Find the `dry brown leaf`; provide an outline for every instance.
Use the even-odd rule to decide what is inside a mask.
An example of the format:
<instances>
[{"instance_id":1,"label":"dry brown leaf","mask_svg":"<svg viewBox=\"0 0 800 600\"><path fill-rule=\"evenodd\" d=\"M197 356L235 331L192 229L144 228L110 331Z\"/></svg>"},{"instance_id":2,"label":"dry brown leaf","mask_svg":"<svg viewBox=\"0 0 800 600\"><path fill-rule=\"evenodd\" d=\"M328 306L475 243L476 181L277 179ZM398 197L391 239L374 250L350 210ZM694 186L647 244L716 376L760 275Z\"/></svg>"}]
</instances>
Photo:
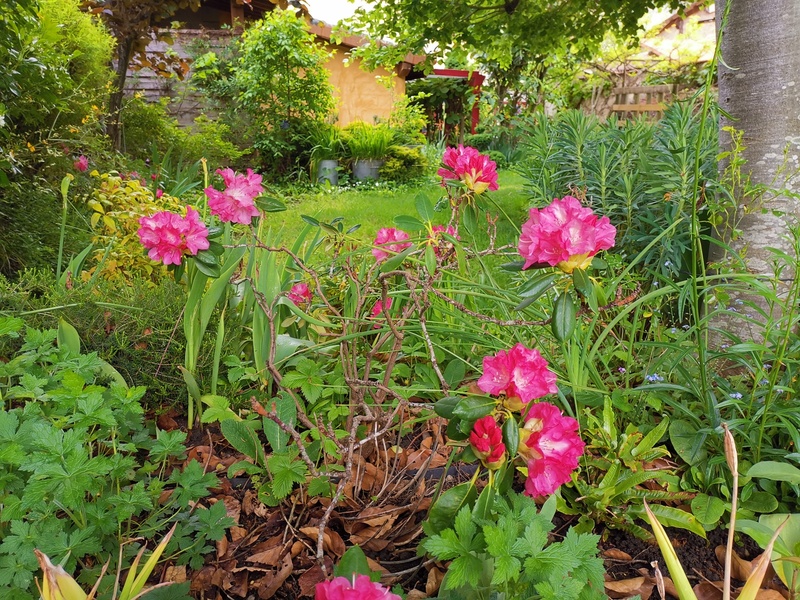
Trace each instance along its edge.
<instances>
[{"instance_id":1,"label":"dry brown leaf","mask_svg":"<svg viewBox=\"0 0 800 600\"><path fill-rule=\"evenodd\" d=\"M326 528L323 537L323 549L339 557L343 555L346 549L344 542L339 534L330 528ZM317 544L319 528L309 526L300 528L300 532Z\"/></svg>"},{"instance_id":2,"label":"dry brown leaf","mask_svg":"<svg viewBox=\"0 0 800 600\"><path fill-rule=\"evenodd\" d=\"M723 596L721 586L721 582L702 582L694 586L693 590L698 599L699 600L722 600Z\"/></svg>"},{"instance_id":3,"label":"dry brown leaf","mask_svg":"<svg viewBox=\"0 0 800 600\"><path fill-rule=\"evenodd\" d=\"M756 596L756 600L785 600L784 595L780 591L771 589L762 589L757 592Z\"/></svg>"},{"instance_id":4,"label":"dry brown leaf","mask_svg":"<svg viewBox=\"0 0 800 600\"><path fill-rule=\"evenodd\" d=\"M433 566L428 573L426 584L426 595L431 596L437 594L445 574L441 570L434 566Z\"/></svg>"},{"instance_id":5,"label":"dry brown leaf","mask_svg":"<svg viewBox=\"0 0 800 600\"><path fill-rule=\"evenodd\" d=\"M255 553L245 559L247 560L245 561L272 566L277 566L283 548L279 545L260 552Z\"/></svg>"},{"instance_id":6,"label":"dry brown leaf","mask_svg":"<svg viewBox=\"0 0 800 600\"><path fill-rule=\"evenodd\" d=\"M232 573L230 578L226 580L224 589L230 594L244 598L248 594L249 574L245 571L241 571L236 573Z\"/></svg>"},{"instance_id":7,"label":"dry brown leaf","mask_svg":"<svg viewBox=\"0 0 800 600\"><path fill-rule=\"evenodd\" d=\"M183 583L187 581L186 566L182 565L183 566L168 566L165 571L164 578L165 581L169 581L175 583Z\"/></svg>"},{"instance_id":8,"label":"dry brown leaf","mask_svg":"<svg viewBox=\"0 0 800 600\"><path fill-rule=\"evenodd\" d=\"M200 571L193 573L190 586L190 590L195 593L204 592L211 589L212 585L212 577L217 569L212 565L205 565Z\"/></svg>"},{"instance_id":9,"label":"dry brown leaf","mask_svg":"<svg viewBox=\"0 0 800 600\"><path fill-rule=\"evenodd\" d=\"M257 494L251 490L247 490L242 501L242 509L248 517L251 513L260 518L266 517L269 512L268 508L258 500Z\"/></svg>"},{"instance_id":10,"label":"dry brown leaf","mask_svg":"<svg viewBox=\"0 0 800 600\"><path fill-rule=\"evenodd\" d=\"M261 600L267 600L271 598L283 584L293 571L293 565L290 555L284 557L279 571L273 571L260 580L258 588L258 595Z\"/></svg>"},{"instance_id":11,"label":"dry brown leaf","mask_svg":"<svg viewBox=\"0 0 800 600\"><path fill-rule=\"evenodd\" d=\"M649 598L654 586L654 581L648 577L636 577L624 580L608 581L604 583L607 595L611 598L618 599L630 598L637 595L643 598Z\"/></svg>"},{"instance_id":12,"label":"dry brown leaf","mask_svg":"<svg viewBox=\"0 0 800 600\"><path fill-rule=\"evenodd\" d=\"M233 526L229 530L231 537L231 541L235 543L240 541L246 537L248 532L245 528Z\"/></svg>"},{"instance_id":13,"label":"dry brown leaf","mask_svg":"<svg viewBox=\"0 0 800 600\"><path fill-rule=\"evenodd\" d=\"M615 548L612 548L601 551L601 557L604 559L626 562L630 562L632 558L629 554Z\"/></svg>"},{"instance_id":14,"label":"dry brown leaf","mask_svg":"<svg viewBox=\"0 0 800 600\"><path fill-rule=\"evenodd\" d=\"M754 569L753 564L749 561L742 559L735 551L732 553L731 568L731 578L741 581L746 581ZM726 546L720 545L715 548L715 554L720 564L724 565L727 551Z\"/></svg>"},{"instance_id":15,"label":"dry brown leaf","mask_svg":"<svg viewBox=\"0 0 800 600\"><path fill-rule=\"evenodd\" d=\"M229 542L228 541L227 536L223 535L221 539L216 542L216 553L217 559L220 559L227 554Z\"/></svg>"},{"instance_id":16,"label":"dry brown leaf","mask_svg":"<svg viewBox=\"0 0 800 600\"><path fill-rule=\"evenodd\" d=\"M411 590L406 597L407 600L422 600L429 597L429 595L419 590Z\"/></svg>"},{"instance_id":17,"label":"dry brown leaf","mask_svg":"<svg viewBox=\"0 0 800 600\"><path fill-rule=\"evenodd\" d=\"M224 503L226 510L226 515L232 519L233 519L236 525L239 525L239 521L241 509L241 502L233 496L225 496L221 499Z\"/></svg>"},{"instance_id":18,"label":"dry brown leaf","mask_svg":"<svg viewBox=\"0 0 800 600\"><path fill-rule=\"evenodd\" d=\"M301 597L310 597L315 595L315 589L317 584L325 580L325 575L318 564L309 569L298 578L298 583L300 587L300 593Z\"/></svg>"}]
</instances>

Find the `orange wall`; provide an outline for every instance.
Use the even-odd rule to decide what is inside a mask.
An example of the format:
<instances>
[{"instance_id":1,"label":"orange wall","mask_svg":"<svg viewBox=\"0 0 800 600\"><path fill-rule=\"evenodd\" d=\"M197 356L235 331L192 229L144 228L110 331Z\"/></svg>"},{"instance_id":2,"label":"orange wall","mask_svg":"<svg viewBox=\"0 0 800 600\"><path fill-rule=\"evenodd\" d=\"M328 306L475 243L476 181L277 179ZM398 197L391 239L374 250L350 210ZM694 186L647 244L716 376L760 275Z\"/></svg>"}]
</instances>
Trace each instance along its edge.
<instances>
[{"instance_id":1,"label":"orange wall","mask_svg":"<svg viewBox=\"0 0 800 600\"><path fill-rule=\"evenodd\" d=\"M376 118L387 119L390 115L395 101L405 94L405 80L383 68L379 68L370 73L360 69L361 59L352 60L345 66L345 60L348 56L349 48L340 46L334 47L328 47L332 54L326 65L330 75L330 79L338 105L338 125L345 126L355 120L362 120L372 124ZM390 90L379 77L384 78L391 75L393 85Z\"/></svg>"}]
</instances>

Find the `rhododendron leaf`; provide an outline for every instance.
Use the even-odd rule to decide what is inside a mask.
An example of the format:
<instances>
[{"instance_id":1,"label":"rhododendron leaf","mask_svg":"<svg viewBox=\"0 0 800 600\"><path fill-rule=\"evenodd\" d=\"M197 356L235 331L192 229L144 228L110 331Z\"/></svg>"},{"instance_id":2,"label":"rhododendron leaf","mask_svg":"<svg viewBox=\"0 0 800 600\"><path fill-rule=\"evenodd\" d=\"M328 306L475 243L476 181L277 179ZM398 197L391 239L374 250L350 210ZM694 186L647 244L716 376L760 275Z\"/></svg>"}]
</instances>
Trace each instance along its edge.
<instances>
[{"instance_id":1,"label":"rhododendron leaf","mask_svg":"<svg viewBox=\"0 0 800 600\"><path fill-rule=\"evenodd\" d=\"M603 270L608 268L608 265L606 261L597 257L593 257L591 264L591 268L599 270Z\"/></svg>"},{"instance_id":2,"label":"rhododendron leaf","mask_svg":"<svg viewBox=\"0 0 800 600\"><path fill-rule=\"evenodd\" d=\"M428 244L425 250L425 265L428 272L431 276L435 273L437 264L436 259L436 251L432 245Z\"/></svg>"},{"instance_id":3,"label":"rhododendron leaf","mask_svg":"<svg viewBox=\"0 0 800 600\"><path fill-rule=\"evenodd\" d=\"M463 507L472 505L476 497L476 487L470 482L466 482L451 488L443 493L429 511L428 515L428 519L424 526L426 534L431 536L453 526L456 516Z\"/></svg>"},{"instance_id":4,"label":"rhododendron leaf","mask_svg":"<svg viewBox=\"0 0 800 600\"><path fill-rule=\"evenodd\" d=\"M495 492L494 487L490 485L486 485L479 495L472 512L473 519L480 523L483 520L491 519L491 512L494 501Z\"/></svg>"},{"instance_id":5,"label":"rhododendron leaf","mask_svg":"<svg viewBox=\"0 0 800 600\"><path fill-rule=\"evenodd\" d=\"M377 573L377 579L374 578L375 573L369 567L366 556L361 548L357 544L346 550L337 564L334 568L334 576L339 577L343 577L352 580L354 575L368 575L372 581L379 581L381 573Z\"/></svg>"},{"instance_id":6,"label":"rhododendron leaf","mask_svg":"<svg viewBox=\"0 0 800 600\"><path fill-rule=\"evenodd\" d=\"M586 270L582 269L575 269L572 274L573 284L576 290L585 297L592 295L593 287L593 283Z\"/></svg>"},{"instance_id":7,"label":"rhododendron leaf","mask_svg":"<svg viewBox=\"0 0 800 600\"><path fill-rule=\"evenodd\" d=\"M196 264L197 268L200 272L208 277L215 278L219 277L220 273L220 268L216 261L213 265L209 264L197 259Z\"/></svg>"},{"instance_id":8,"label":"rhododendron leaf","mask_svg":"<svg viewBox=\"0 0 800 600\"><path fill-rule=\"evenodd\" d=\"M286 204L276 198L268 196L261 196L256 198L254 202L257 207L264 212L282 212L287 210Z\"/></svg>"},{"instance_id":9,"label":"rhododendron leaf","mask_svg":"<svg viewBox=\"0 0 800 600\"><path fill-rule=\"evenodd\" d=\"M416 250L416 246L412 244L402 252L384 261L380 270L383 273L389 272L399 267L402 263L412 252Z\"/></svg>"},{"instance_id":10,"label":"rhododendron leaf","mask_svg":"<svg viewBox=\"0 0 800 600\"><path fill-rule=\"evenodd\" d=\"M522 271L525 261L512 261L514 262L505 263L500 265L500 269L510 272L517 272Z\"/></svg>"},{"instance_id":11,"label":"rhododendron leaf","mask_svg":"<svg viewBox=\"0 0 800 600\"><path fill-rule=\"evenodd\" d=\"M361 224L356 224L348 229L345 233L348 234L354 233L356 231L361 228Z\"/></svg>"},{"instance_id":12,"label":"rhododendron leaf","mask_svg":"<svg viewBox=\"0 0 800 600\"><path fill-rule=\"evenodd\" d=\"M453 441L462 441L467 439L471 430L468 423L466 423L467 427L462 427L465 423L460 419L453 417L447 422L446 434L449 439Z\"/></svg>"},{"instance_id":13,"label":"rhododendron leaf","mask_svg":"<svg viewBox=\"0 0 800 600\"><path fill-rule=\"evenodd\" d=\"M558 341L563 342L569 339L572 335L577 325L576 318L576 309L570 294L566 293L562 293L557 299L554 304L551 326L554 335Z\"/></svg>"},{"instance_id":14,"label":"rhododendron leaf","mask_svg":"<svg viewBox=\"0 0 800 600\"><path fill-rule=\"evenodd\" d=\"M415 202L416 208L418 213L423 220L429 222L433 220L435 213L434 206L424 193L421 193L416 196Z\"/></svg>"},{"instance_id":15,"label":"rhododendron leaf","mask_svg":"<svg viewBox=\"0 0 800 600\"><path fill-rule=\"evenodd\" d=\"M477 226L478 219L477 210L474 206L470 205L465 205L462 215L462 222L466 230L471 233L475 231Z\"/></svg>"},{"instance_id":16,"label":"rhododendron leaf","mask_svg":"<svg viewBox=\"0 0 800 600\"><path fill-rule=\"evenodd\" d=\"M215 256L221 256L224 252L224 248L219 242L210 242L208 252Z\"/></svg>"},{"instance_id":17,"label":"rhododendron leaf","mask_svg":"<svg viewBox=\"0 0 800 600\"><path fill-rule=\"evenodd\" d=\"M450 396L446 397L443 397L434 404L434 410L438 416L448 419L452 419L454 415L454 410L457 405L461 401L461 397Z\"/></svg>"},{"instance_id":18,"label":"rhododendron leaf","mask_svg":"<svg viewBox=\"0 0 800 600\"><path fill-rule=\"evenodd\" d=\"M486 397L468 397L460 400L453 411L453 415L465 421L472 422L491 413L497 405L494 399Z\"/></svg>"},{"instance_id":19,"label":"rhododendron leaf","mask_svg":"<svg viewBox=\"0 0 800 600\"><path fill-rule=\"evenodd\" d=\"M315 227L319 227L320 225L320 221L310 216L306 215L301 215L301 219L308 224L313 226Z\"/></svg>"},{"instance_id":20,"label":"rhododendron leaf","mask_svg":"<svg viewBox=\"0 0 800 600\"><path fill-rule=\"evenodd\" d=\"M213 253L208 250L204 250L199 252L194 256L195 260L211 267L218 264L217 257Z\"/></svg>"},{"instance_id":21,"label":"rhododendron leaf","mask_svg":"<svg viewBox=\"0 0 800 600\"><path fill-rule=\"evenodd\" d=\"M525 299L512 309L516 311L521 311L538 301L540 299L537 297L530 297Z\"/></svg>"},{"instance_id":22,"label":"rhododendron leaf","mask_svg":"<svg viewBox=\"0 0 800 600\"><path fill-rule=\"evenodd\" d=\"M514 418L508 418L504 423L502 429L504 443L511 457L515 456L520 442L519 426Z\"/></svg>"},{"instance_id":23,"label":"rhododendron leaf","mask_svg":"<svg viewBox=\"0 0 800 600\"><path fill-rule=\"evenodd\" d=\"M396 226L401 229L409 231L420 231L425 228L425 224L415 217L406 215L397 215L393 220Z\"/></svg>"},{"instance_id":24,"label":"rhododendron leaf","mask_svg":"<svg viewBox=\"0 0 800 600\"><path fill-rule=\"evenodd\" d=\"M561 275L557 273L543 273L531 278L522 285L519 290L519 295L524 298L538 299L542 294L552 287L554 283Z\"/></svg>"},{"instance_id":25,"label":"rhododendron leaf","mask_svg":"<svg viewBox=\"0 0 800 600\"><path fill-rule=\"evenodd\" d=\"M208 238L209 240L217 238L221 236L224 232L224 228L220 226L212 226L207 228L208 230Z\"/></svg>"}]
</instances>

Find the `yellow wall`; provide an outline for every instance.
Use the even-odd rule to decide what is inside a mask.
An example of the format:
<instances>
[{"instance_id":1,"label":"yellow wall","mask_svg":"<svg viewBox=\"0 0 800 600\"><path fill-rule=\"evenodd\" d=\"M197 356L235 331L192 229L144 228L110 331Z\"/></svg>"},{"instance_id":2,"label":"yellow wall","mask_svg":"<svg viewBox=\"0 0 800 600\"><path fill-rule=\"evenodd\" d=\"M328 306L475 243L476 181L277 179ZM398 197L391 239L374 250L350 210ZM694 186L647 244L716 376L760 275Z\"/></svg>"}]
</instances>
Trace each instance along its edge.
<instances>
[{"instance_id":1,"label":"yellow wall","mask_svg":"<svg viewBox=\"0 0 800 600\"><path fill-rule=\"evenodd\" d=\"M334 47L329 48L332 54L326 65L330 75L330 79L338 105L338 126L345 126L355 120L361 120L371 123L377 118L385 119L390 116L394 102L405 94L405 80L383 68L379 68L370 74L360 68L360 59L352 60L346 67L344 62L348 55L349 48L340 46ZM389 90L381 79L390 75L393 82L393 88Z\"/></svg>"}]
</instances>

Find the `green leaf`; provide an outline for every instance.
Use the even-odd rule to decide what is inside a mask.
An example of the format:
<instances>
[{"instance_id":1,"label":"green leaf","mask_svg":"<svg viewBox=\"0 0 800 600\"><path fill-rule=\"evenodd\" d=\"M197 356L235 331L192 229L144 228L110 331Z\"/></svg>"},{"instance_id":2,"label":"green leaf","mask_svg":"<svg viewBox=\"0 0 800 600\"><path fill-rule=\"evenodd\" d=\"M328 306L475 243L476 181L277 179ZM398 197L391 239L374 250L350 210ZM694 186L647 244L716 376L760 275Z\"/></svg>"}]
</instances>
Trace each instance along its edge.
<instances>
[{"instance_id":1,"label":"green leaf","mask_svg":"<svg viewBox=\"0 0 800 600\"><path fill-rule=\"evenodd\" d=\"M415 202L416 210L423 221L427 222L431 222L435 215L435 207L424 193L419 193L416 197Z\"/></svg>"},{"instance_id":2,"label":"green leaf","mask_svg":"<svg viewBox=\"0 0 800 600\"><path fill-rule=\"evenodd\" d=\"M202 423L222 422L228 420L236 420L241 421L242 419L230 408L230 404L227 398L222 396L209 394L200 397L201 402L209 407L203 411L201 419Z\"/></svg>"},{"instance_id":3,"label":"green leaf","mask_svg":"<svg viewBox=\"0 0 800 600\"><path fill-rule=\"evenodd\" d=\"M518 293L521 297L537 299L544 293L553 286L554 282L560 277L559 273L545 272L532 277L521 286Z\"/></svg>"},{"instance_id":4,"label":"green leaf","mask_svg":"<svg viewBox=\"0 0 800 600\"><path fill-rule=\"evenodd\" d=\"M295 483L304 483L307 470L306 464L293 455L288 453L283 453L271 455L267 461L268 468L272 477L272 491L277 499L282 499L289 495Z\"/></svg>"},{"instance_id":5,"label":"green leaf","mask_svg":"<svg viewBox=\"0 0 800 600\"><path fill-rule=\"evenodd\" d=\"M511 460L515 456L519 446L520 441L519 426L514 418L508 418L504 423L502 429L504 443Z\"/></svg>"},{"instance_id":6,"label":"green leaf","mask_svg":"<svg viewBox=\"0 0 800 600\"><path fill-rule=\"evenodd\" d=\"M500 269L505 271L512 272L517 272L522 271L525 261L512 261L514 262L505 263L500 265Z\"/></svg>"},{"instance_id":7,"label":"green leaf","mask_svg":"<svg viewBox=\"0 0 800 600\"><path fill-rule=\"evenodd\" d=\"M429 511L426 526L426 533L430 535L441 532L446 529L453 526L457 514L463 507L471 505L475 501L476 495L476 490L474 485L470 482L465 482L449 489L443 493Z\"/></svg>"},{"instance_id":8,"label":"green leaf","mask_svg":"<svg viewBox=\"0 0 800 600\"><path fill-rule=\"evenodd\" d=\"M207 509L201 508L195 512L200 525L199 532L204 534L209 540L218 541L225 535L225 531L232 526L237 525L233 518L228 517L224 501L218 501Z\"/></svg>"},{"instance_id":9,"label":"green leaf","mask_svg":"<svg viewBox=\"0 0 800 600\"><path fill-rule=\"evenodd\" d=\"M261 211L269 213L282 212L287 210L286 205L278 199L270 196L261 196L256 199L254 203Z\"/></svg>"},{"instance_id":10,"label":"green leaf","mask_svg":"<svg viewBox=\"0 0 800 600\"><path fill-rule=\"evenodd\" d=\"M462 398L455 407L453 411L453 415L465 421L472 422L491 413L496 406L496 400L485 396L471 396Z\"/></svg>"},{"instance_id":11,"label":"green leaf","mask_svg":"<svg viewBox=\"0 0 800 600\"><path fill-rule=\"evenodd\" d=\"M334 577L346 577L348 580L352 580L354 575L366 575L371 577L374 573L369 567L366 556L361 548L357 544L347 549L340 559L338 564L334 567Z\"/></svg>"},{"instance_id":12,"label":"green leaf","mask_svg":"<svg viewBox=\"0 0 800 600\"><path fill-rule=\"evenodd\" d=\"M747 472L746 477L753 478L763 478L776 481L783 481L795 485L800 484L800 469L788 463L772 461L762 461L753 465Z\"/></svg>"},{"instance_id":13,"label":"green leaf","mask_svg":"<svg viewBox=\"0 0 800 600\"><path fill-rule=\"evenodd\" d=\"M413 232L420 231L425 229L425 224L415 217L406 215L397 215L393 220L395 225L402 230Z\"/></svg>"},{"instance_id":14,"label":"green leaf","mask_svg":"<svg viewBox=\"0 0 800 600\"><path fill-rule=\"evenodd\" d=\"M447 397L443 397L434 404L434 410L437 415L447 419L452 419L454 415L454 410L462 398L454 396L449 396Z\"/></svg>"},{"instance_id":15,"label":"green leaf","mask_svg":"<svg viewBox=\"0 0 800 600\"><path fill-rule=\"evenodd\" d=\"M575 330L577 324L576 315L576 309L570 294L563 292L556 300L554 304L552 318L551 327L554 335L558 341L564 342L570 338Z\"/></svg>"},{"instance_id":16,"label":"green leaf","mask_svg":"<svg viewBox=\"0 0 800 600\"><path fill-rule=\"evenodd\" d=\"M195 258L195 265L200 272L210 278L218 278L221 274L221 270L219 265L216 261L216 257L211 253L209 251L208 256L214 257L215 261L212 263L207 263L200 259L198 259L200 252Z\"/></svg>"},{"instance_id":17,"label":"green leaf","mask_svg":"<svg viewBox=\"0 0 800 600\"><path fill-rule=\"evenodd\" d=\"M402 252L385 260L380 269L381 273L384 273L392 271L398 268L409 255L416 250L416 246L413 244Z\"/></svg>"},{"instance_id":18,"label":"green leaf","mask_svg":"<svg viewBox=\"0 0 800 600\"><path fill-rule=\"evenodd\" d=\"M462 360L455 358L448 363L443 374L445 380L450 387L455 387L464 380L466 373L466 368L465 364Z\"/></svg>"},{"instance_id":19,"label":"green leaf","mask_svg":"<svg viewBox=\"0 0 800 600\"><path fill-rule=\"evenodd\" d=\"M583 296L588 298L592 295L593 287L593 283L586 270L582 269L575 269L572 274L573 284L576 290Z\"/></svg>"},{"instance_id":20,"label":"green leaf","mask_svg":"<svg viewBox=\"0 0 800 600\"><path fill-rule=\"evenodd\" d=\"M425 253L424 257L425 261L425 266L428 272L428 274L432 276L435 272L437 267L436 254L433 245L427 244L425 249Z\"/></svg>"},{"instance_id":21,"label":"green leaf","mask_svg":"<svg viewBox=\"0 0 800 600\"><path fill-rule=\"evenodd\" d=\"M282 394L271 401L271 402L278 417L283 423L293 428L297 418L297 408L293 399L287 394ZM291 438L289 434L285 432L273 421L267 417L263 417L263 429L268 442L274 453L285 448Z\"/></svg>"},{"instance_id":22,"label":"green leaf","mask_svg":"<svg viewBox=\"0 0 800 600\"><path fill-rule=\"evenodd\" d=\"M725 511L725 503L719 498L710 496L706 494L700 493L692 500L691 505L692 513L700 523L707 525L717 525Z\"/></svg>"},{"instance_id":23,"label":"green leaf","mask_svg":"<svg viewBox=\"0 0 800 600\"><path fill-rule=\"evenodd\" d=\"M674 507L662 505L649 505L650 509L657 518L659 523L667 527L677 527L691 531L706 539L706 532L696 517L688 512ZM631 516L646 519L646 510L641 506L632 506L627 510Z\"/></svg>"},{"instance_id":24,"label":"green leaf","mask_svg":"<svg viewBox=\"0 0 800 600\"><path fill-rule=\"evenodd\" d=\"M80 337L76 329L62 318L60 317L57 334L57 341L59 348L67 349L72 355L80 355Z\"/></svg>"},{"instance_id":25,"label":"green leaf","mask_svg":"<svg viewBox=\"0 0 800 600\"><path fill-rule=\"evenodd\" d=\"M262 465L266 464L266 460L263 447L256 431L259 424L254 421L241 421L227 420L220 423L220 429L223 435L233 448L251 458L258 464Z\"/></svg>"},{"instance_id":26,"label":"green leaf","mask_svg":"<svg viewBox=\"0 0 800 600\"><path fill-rule=\"evenodd\" d=\"M320 222L316 219L310 216L306 215L301 215L301 219L308 224L314 226L314 227L318 227L320 226Z\"/></svg>"},{"instance_id":27,"label":"green leaf","mask_svg":"<svg viewBox=\"0 0 800 600\"><path fill-rule=\"evenodd\" d=\"M706 438L706 434L698 431L696 427L687 421L679 420L675 420L670 423L669 428L669 433L670 441L678 454L684 462L691 466L704 462L708 456L704 446Z\"/></svg>"},{"instance_id":28,"label":"green leaf","mask_svg":"<svg viewBox=\"0 0 800 600\"><path fill-rule=\"evenodd\" d=\"M180 371L187 386L188 391L192 398L196 400L200 400L202 396L199 386L195 378L186 368L179 364L178 368Z\"/></svg>"}]
</instances>

